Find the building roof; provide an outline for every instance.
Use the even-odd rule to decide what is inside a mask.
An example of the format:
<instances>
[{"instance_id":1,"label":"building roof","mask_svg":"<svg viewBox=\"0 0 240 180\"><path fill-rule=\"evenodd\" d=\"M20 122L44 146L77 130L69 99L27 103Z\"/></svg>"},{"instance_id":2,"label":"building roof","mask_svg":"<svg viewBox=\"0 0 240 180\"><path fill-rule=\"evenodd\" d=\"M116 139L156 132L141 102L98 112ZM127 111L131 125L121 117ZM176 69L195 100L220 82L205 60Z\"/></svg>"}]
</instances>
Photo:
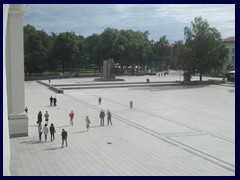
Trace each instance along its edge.
<instances>
[{"instance_id":1,"label":"building roof","mask_svg":"<svg viewBox=\"0 0 240 180\"><path fill-rule=\"evenodd\" d=\"M223 43L235 43L235 36L231 36L233 37L230 37L223 39L222 40Z\"/></svg>"}]
</instances>

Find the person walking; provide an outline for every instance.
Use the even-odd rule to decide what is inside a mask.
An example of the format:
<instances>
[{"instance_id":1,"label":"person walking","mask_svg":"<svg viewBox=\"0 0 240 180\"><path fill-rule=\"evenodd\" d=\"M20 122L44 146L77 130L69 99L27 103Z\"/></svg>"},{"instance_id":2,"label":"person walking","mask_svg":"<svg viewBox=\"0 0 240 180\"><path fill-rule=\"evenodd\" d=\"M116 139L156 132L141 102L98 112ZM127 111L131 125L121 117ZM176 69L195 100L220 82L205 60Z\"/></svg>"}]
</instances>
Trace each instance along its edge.
<instances>
[{"instance_id":1,"label":"person walking","mask_svg":"<svg viewBox=\"0 0 240 180\"><path fill-rule=\"evenodd\" d=\"M47 110L44 116L45 118L45 124L48 124L49 119L49 115Z\"/></svg>"},{"instance_id":2,"label":"person walking","mask_svg":"<svg viewBox=\"0 0 240 180\"><path fill-rule=\"evenodd\" d=\"M101 95L98 99L99 105L101 105L102 100Z\"/></svg>"},{"instance_id":3,"label":"person walking","mask_svg":"<svg viewBox=\"0 0 240 180\"><path fill-rule=\"evenodd\" d=\"M63 128L62 131L62 135L61 133L62 139L62 149L64 145L64 140L66 143L66 147L67 145L67 130L66 132Z\"/></svg>"},{"instance_id":4,"label":"person walking","mask_svg":"<svg viewBox=\"0 0 240 180\"><path fill-rule=\"evenodd\" d=\"M107 122L109 126L109 122L110 122L112 126L111 116L112 117L111 113L108 109L107 114Z\"/></svg>"},{"instance_id":5,"label":"person walking","mask_svg":"<svg viewBox=\"0 0 240 180\"><path fill-rule=\"evenodd\" d=\"M90 125L90 121L88 116L87 115L85 120L86 122L86 126L88 132Z\"/></svg>"},{"instance_id":6,"label":"person walking","mask_svg":"<svg viewBox=\"0 0 240 180\"><path fill-rule=\"evenodd\" d=\"M72 110L70 114L69 113L70 121L70 125L74 126L73 125L74 112Z\"/></svg>"},{"instance_id":7,"label":"person walking","mask_svg":"<svg viewBox=\"0 0 240 180\"><path fill-rule=\"evenodd\" d=\"M133 106L133 102L134 101L130 100L130 107L132 110Z\"/></svg>"},{"instance_id":8,"label":"person walking","mask_svg":"<svg viewBox=\"0 0 240 180\"><path fill-rule=\"evenodd\" d=\"M42 113L43 112L39 111L37 119L38 119L37 122L38 125L40 123L41 125L42 121Z\"/></svg>"},{"instance_id":9,"label":"person walking","mask_svg":"<svg viewBox=\"0 0 240 180\"><path fill-rule=\"evenodd\" d=\"M49 130L47 126L47 124L45 124L45 126L43 128L43 132L45 136L45 141L47 141L47 137Z\"/></svg>"},{"instance_id":10,"label":"person walking","mask_svg":"<svg viewBox=\"0 0 240 180\"><path fill-rule=\"evenodd\" d=\"M53 98L54 106L56 106L57 101L56 97Z\"/></svg>"},{"instance_id":11,"label":"person walking","mask_svg":"<svg viewBox=\"0 0 240 180\"><path fill-rule=\"evenodd\" d=\"M39 139L41 142L42 130L42 126L40 122L38 125L38 127Z\"/></svg>"},{"instance_id":12,"label":"person walking","mask_svg":"<svg viewBox=\"0 0 240 180\"><path fill-rule=\"evenodd\" d=\"M102 109L99 116L100 118L100 126L104 126L104 121L105 113Z\"/></svg>"},{"instance_id":13,"label":"person walking","mask_svg":"<svg viewBox=\"0 0 240 180\"><path fill-rule=\"evenodd\" d=\"M50 130L51 140L52 143L52 140L55 140L54 134L56 133L55 128L52 122L51 125L49 129Z\"/></svg>"},{"instance_id":14,"label":"person walking","mask_svg":"<svg viewBox=\"0 0 240 180\"><path fill-rule=\"evenodd\" d=\"M50 99L50 107L52 105L53 101L53 97L52 96L48 99Z\"/></svg>"}]
</instances>

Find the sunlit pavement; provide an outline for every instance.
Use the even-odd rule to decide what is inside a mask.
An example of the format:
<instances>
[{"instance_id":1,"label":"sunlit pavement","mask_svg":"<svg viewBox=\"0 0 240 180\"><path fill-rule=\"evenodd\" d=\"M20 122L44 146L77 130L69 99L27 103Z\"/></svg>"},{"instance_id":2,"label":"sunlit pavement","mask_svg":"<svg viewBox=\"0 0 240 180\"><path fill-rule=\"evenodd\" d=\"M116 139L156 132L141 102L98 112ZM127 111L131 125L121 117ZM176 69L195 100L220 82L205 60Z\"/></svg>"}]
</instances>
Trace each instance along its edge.
<instances>
[{"instance_id":1,"label":"sunlit pavement","mask_svg":"<svg viewBox=\"0 0 240 180\"><path fill-rule=\"evenodd\" d=\"M34 81L25 82L25 96L29 119L29 137L11 139L11 161L10 170L12 175L19 175L36 176L40 175L49 176L83 176L87 175L92 176L155 176L231 176L235 175L235 87L226 85L190 86L168 86L95 89L65 90L63 94L57 94L46 87ZM51 143L49 134L47 141L39 141L36 121L39 110L49 112L49 123L54 123L56 130L55 140ZM141 82L149 78L150 82L157 81L179 81L181 77L174 74L165 77L149 76L124 76L125 82ZM51 84L67 84L86 82L93 83L93 78L78 78L74 79L51 80ZM102 108L105 112L109 109L112 113L112 126L108 125L105 117L105 126L100 126L99 112ZM68 132L68 147L61 148L61 132L63 128ZM57 107L50 106L49 99L51 95L57 97ZM70 126L69 114L72 109L75 113L74 126ZM89 131L87 133L85 119L88 115L91 122ZM97 103L99 95L103 98L101 106ZM133 103L133 110L128 106L131 99ZM198 79L200 77L192 77Z\"/></svg>"}]
</instances>

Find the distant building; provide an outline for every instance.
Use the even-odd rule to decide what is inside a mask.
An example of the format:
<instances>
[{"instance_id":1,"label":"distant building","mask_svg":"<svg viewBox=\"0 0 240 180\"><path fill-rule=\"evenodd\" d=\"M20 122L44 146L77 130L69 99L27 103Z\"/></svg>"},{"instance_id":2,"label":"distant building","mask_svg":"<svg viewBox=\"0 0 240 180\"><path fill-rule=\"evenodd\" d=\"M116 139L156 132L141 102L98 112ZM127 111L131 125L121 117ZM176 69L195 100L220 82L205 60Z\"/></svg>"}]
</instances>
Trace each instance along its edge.
<instances>
[{"instance_id":1,"label":"distant building","mask_svg":"<svg viewBox=\"0 0 240 180\"><path fill-rule=\"evenodd\" d=\"M226 45L225 46L229 49L228 57L228 61L227 59L226 65L225 63L223 67L223 72L226 73L229 71L235 70L235 36L231 37L229 37L222 40L222 43Z\"/></svg>"}]
</instances>

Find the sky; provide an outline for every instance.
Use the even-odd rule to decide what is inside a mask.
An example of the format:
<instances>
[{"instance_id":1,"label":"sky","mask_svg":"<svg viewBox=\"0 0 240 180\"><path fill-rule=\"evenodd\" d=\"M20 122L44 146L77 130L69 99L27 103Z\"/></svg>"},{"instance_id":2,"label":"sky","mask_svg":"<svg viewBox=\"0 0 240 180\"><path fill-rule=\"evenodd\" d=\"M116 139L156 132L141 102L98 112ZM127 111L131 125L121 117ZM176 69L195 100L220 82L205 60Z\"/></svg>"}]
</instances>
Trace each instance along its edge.
<instances>
[{"instance_id":1,"label":"sky","mask_svg":"<svg viewBox=\"0 0 240 180\"><path fill-rule=\"evenodd\" d=\"M224 38L235 36L235 4L28 4L24 18L24 25L30 24L39 30L43 30L49 34L53 32L58 34L62 32L75 32L75 34L84 36L85 37L89 36L95 33L100 34L107 28L114 28L119 30L123 29L125 30L130 29L143 32L148 31L149 33L148 39L151 40L158 41L160 37L166 35L170 43L180 40L184 40L184 27L190 27L194 18L200 16L204 19L207 20L210 27L215 27L221 34L223 39Z\"/></svg>"}]
</instances>

